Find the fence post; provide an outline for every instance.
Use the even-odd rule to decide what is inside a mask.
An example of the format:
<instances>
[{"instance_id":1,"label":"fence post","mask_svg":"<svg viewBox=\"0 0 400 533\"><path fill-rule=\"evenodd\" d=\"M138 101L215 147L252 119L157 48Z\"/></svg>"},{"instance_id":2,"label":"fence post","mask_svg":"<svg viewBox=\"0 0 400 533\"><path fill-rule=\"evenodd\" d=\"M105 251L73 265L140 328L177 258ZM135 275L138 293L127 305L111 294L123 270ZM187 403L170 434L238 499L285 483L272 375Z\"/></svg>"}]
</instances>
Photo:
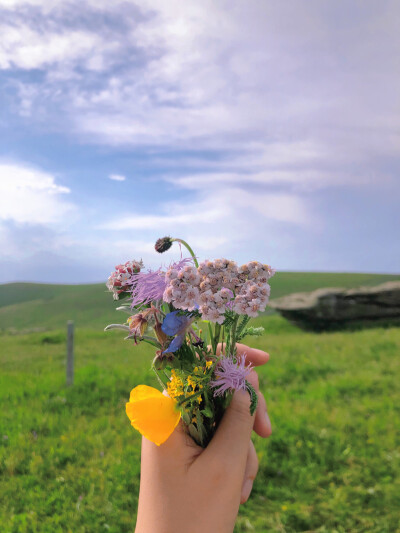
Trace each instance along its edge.
<instances>
[{"instance_id":1,"label":"fence post","mask_svg":"<svg viewBox=\"0 0 400 533\"><path fill-rule=\"evenodd\" d=\"M66 385L69 386L73 385L74 375L74 321L67 321L67 350L66 373Z\"/></svg>"}]
</instances>

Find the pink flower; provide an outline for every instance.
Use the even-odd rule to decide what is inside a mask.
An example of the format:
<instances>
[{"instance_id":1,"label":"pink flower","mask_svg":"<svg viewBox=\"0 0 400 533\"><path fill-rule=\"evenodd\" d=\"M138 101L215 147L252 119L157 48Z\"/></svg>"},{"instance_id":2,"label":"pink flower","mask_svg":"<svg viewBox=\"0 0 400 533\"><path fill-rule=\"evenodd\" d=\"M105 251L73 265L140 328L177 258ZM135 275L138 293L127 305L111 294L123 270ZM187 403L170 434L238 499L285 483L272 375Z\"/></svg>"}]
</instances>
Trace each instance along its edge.
<instances>
[{"instance_id":1,"label":"pink flower","mask_svg":"<svg viewBox=\"0 0 400 533\"><path fill-rule=\"evenodd\" d=\"M228 392L233 392L236 390L246 390L246 380L252 369L251 365L246 366L246 360L244 354L238 358L237 362L234 362L232 358L226 357L221 358L214 372L216 379L210 382L210 386L215 388L214 396L221 396Z\"/></svg>"},{"instance_id":2,"label":"pink flower","mask_svg":"<svg viewBox=\"0 0 400 533\"><path fill-rule=\"evenodd\" d=\"M109 291L113 293L113 298L118 301L120 293L126 292L130 290L130 285L133 274L139 273L143 265L142 261L131 260L122 265L117 265L114 272L110 275L106 284Z\"/></svg>"}]
</instances>

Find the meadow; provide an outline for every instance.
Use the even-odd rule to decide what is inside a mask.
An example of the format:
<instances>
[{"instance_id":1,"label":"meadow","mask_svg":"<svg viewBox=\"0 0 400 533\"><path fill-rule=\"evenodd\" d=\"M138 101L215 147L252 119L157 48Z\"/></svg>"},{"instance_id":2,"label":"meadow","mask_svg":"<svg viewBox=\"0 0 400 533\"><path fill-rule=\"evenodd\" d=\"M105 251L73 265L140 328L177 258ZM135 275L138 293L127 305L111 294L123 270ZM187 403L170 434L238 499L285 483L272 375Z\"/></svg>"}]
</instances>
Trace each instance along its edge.
<instances>
[{"instance_id":1,"label":"meadow","mask_svg":"<svg viewBox=\"0 0 400 533\"><path fill-rule=\"evenodd\" d=\"M34 330L45 330L64 327L67 320L73 319L79 327L101 329L108 323L115 321L118 317L115 311L115 304L106 289L104 283L87 285L65 285L21 283L0 284L0 332L16 333L27 332ZM278 272L271 280L271 294L274 299L293 292L304 291L311 291L321 287L342 287L349 288L359 286L371 286L394 280L400 280L400 275L340 273Z\"/></svg>"},{"instance_id":2,"label":"meadow","mask_svg":"<svg viewBox=\"0 0 400 533\"><path fill-rule=\"evenodd\" d=\"M0 300L2 304L0 349L0 532L133 532L139 485L140 437L131 427L123 409L130 389L139 383L156 384L149 370L152 348L123 341L123 334L100 330L110 320L118 318L112 301L93 309L94 287L79 286L83 298L69 293L77 287L36 286L14 287L21 300L14 299L9 285L0 287ZM265 327L265 335L248 343L271 353L270 363L259 369L260 385L266 397L273 426L273 435L267 440L254 436L260 467L250 500L240 510L235 532L400 532L400 433L399 428L400 328L391 328L316 334L302 332L277 315L258 317L254 322ZM73 387L65 387L65 317L76 321L75 382ZM284 280L276 277L276 292L285 293ZM286 280L287 293L299 286L299 281ZM313 287L311 274L302 284ZM343 285L344 277L335 284ZM67 309L59 306L63 300Z\"/></svg>"}]
</instances>

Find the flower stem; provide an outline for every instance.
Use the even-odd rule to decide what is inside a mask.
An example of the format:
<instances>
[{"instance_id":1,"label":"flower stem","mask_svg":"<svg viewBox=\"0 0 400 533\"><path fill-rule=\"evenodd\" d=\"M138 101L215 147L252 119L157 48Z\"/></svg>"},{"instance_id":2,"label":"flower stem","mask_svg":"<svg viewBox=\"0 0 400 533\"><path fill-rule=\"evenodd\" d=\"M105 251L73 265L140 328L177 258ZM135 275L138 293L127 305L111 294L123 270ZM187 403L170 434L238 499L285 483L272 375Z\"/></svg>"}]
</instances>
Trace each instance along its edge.
<instances>
[{"instance_id":1,"label":"flower stem","mask_svg":"<svg viewBox=\"0 0 400 533\"><path fill-rule=\"evenodd\" d=\"M231 345L231 349L236 347L236 332L239 315L238 315L235 319L233 323L231 332L232 338Z\"/></svg>"},{"instance_id":2,"label":"flower stem","mask_svg":"<svg viewBox=\"0 0 400 533\"><path fill-rule=\"evenodd\" d=\"M214 356L215 354L216 356L216 348L215 344L214 337L211 324L208 321L208 329L210 337L210 341L212 348Z\"/></svg>"},{"instance_id":3,"label":"flower stem","mask_svg":"<svg viewBox=\"0 0 400 533\"><path fill-rule=\"evenodd\" d=\"M152 369L155 373L158 380L160 384L163 388L165 390L167 390L167 383L164 382L159 373L155 368L156 367L152 366Z\"/></svg>"},{"instance_id":4,"label":"flower stem","mask_svg":"<svg viewBox=\"0 0 400 533\"><path fill-rule=\"evenodd\" d=\"M199 267L198 262L194 253L192 249L187 242L182 239L178 238L173 238L172 241L178 242L184 245L187 249L191 255L195 264L196 267Z\"/></svg>"},{"instance_id":5,"label":"flower stem","mask_svg":"<svg viewBox=\"0 0 400 533\"><path fill-rule=\"evenodd\" d=\"M180 406L185 403L202 394L203 392L204 391L200 390L188 397L186 397L182 400L178 402L178 406Z\"/></svg>"},{"instance_id":6,"label":"flower stem","mask_svg":"<svg viewBox=\"0 0 400 533\"><path fill-rule=\"evenodd\" d=\"M214 343L215 349L216 351L219 341L220 333L221 329L221 325L217 323L215 324L215 328Z\"/></svg>"}]
</instances>

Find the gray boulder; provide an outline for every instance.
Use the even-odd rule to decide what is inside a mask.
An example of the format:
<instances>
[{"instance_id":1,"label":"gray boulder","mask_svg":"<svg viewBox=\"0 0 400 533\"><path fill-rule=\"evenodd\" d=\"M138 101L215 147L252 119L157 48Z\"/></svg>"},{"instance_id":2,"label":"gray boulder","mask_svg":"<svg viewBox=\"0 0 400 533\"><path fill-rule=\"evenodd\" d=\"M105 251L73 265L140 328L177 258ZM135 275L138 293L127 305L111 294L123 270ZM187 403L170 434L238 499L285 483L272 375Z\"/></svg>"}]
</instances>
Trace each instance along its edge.
<instances>
[{"instance_id":1,"label":"gray boulder","mask_svg":"<svg viewBox=\"0 0 400 533\"><path fill-rule=\"evenodd\" d=\"M400 325L400 281L392 281L373 287L362 287L348 290L340 288L326 288L307 293L296 293L271 301L269 305L290 321L304 329L317 331L349 328L371 327L391 325Z\"/></svg>"}]
</instances>

